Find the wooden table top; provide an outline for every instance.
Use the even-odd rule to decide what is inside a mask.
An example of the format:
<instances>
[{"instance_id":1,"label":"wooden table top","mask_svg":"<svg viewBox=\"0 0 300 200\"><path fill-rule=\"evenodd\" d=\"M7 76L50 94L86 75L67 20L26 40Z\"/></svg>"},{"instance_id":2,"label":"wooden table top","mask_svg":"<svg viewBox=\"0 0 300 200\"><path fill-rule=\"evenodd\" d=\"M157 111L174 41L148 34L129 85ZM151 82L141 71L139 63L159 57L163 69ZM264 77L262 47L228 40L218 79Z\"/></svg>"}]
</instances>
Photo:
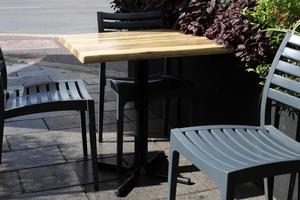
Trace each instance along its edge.
<instances>
[{"instance_id":1,"label":"wooden table top","mask_svg":"<svg viewBox=\"0 0 300 200\"><path fill-rule=\"evenodd\" d=\"M233 51L217 44L213 41L206 39L208 38L182 34L176 31L164 29L164 30L133 31L113 32L66 35L59 38L59 40L71 53L75 55L78 60L83 63L89 63L113 61L148 59L164 58L171 57L179 57L200 55L223 54L230 53Z\"/></svg>"}]
</instances>

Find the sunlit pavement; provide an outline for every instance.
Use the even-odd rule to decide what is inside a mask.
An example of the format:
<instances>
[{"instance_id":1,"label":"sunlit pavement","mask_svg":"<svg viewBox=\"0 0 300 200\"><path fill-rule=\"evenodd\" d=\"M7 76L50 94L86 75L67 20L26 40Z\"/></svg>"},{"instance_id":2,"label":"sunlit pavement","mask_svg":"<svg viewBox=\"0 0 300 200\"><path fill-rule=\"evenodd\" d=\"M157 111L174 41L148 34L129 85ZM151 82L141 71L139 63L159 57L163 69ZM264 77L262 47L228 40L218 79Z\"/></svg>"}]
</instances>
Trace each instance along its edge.
<instances>
[{"instance_id":1,"label":"sunlit pavement","mask_svg":"<svg viewBox=\"0 0 300 200\"><path fill-rule=\"evenodd\" d=\"M0 34L6 33L15 34L65 34L97 31L97 21L96 12L101 10L104 11L110 11L111 9L109 4L110 0L38 0L0 0Z\"/></svg>"}]
</instances>

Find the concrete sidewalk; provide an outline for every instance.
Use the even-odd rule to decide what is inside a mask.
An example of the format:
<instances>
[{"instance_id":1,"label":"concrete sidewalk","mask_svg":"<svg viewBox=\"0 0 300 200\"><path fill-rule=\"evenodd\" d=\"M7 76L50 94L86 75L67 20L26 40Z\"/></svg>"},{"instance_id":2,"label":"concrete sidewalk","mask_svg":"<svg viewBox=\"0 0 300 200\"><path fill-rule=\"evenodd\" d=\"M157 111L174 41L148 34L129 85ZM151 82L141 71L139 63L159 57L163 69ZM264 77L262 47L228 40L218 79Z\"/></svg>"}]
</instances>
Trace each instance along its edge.
<instances>
[{"instance_id":1,"label":"concrete sidewalk","mask_svg":"<svg viewBox=\"0 0 300 200\"><path fill-rule=\"evenodd\" d=\"M64 34L89 32L93 32L97 31L97 24L96 11L111 11L110 4L111 0L25 0L0 0L0 33L29 34Z\"/></svg>"}]
</instances>

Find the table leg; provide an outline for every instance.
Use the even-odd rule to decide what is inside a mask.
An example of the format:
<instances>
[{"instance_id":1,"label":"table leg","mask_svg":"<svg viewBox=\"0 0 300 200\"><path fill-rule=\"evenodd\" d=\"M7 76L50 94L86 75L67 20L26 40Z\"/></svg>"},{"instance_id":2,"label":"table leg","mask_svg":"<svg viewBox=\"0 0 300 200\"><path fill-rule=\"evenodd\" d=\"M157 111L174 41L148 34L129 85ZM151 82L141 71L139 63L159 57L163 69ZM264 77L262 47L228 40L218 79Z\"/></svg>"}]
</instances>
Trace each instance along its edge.
<instances>
[{"instance_id":1,"label":"table leg","mask_svg":"<svg viewBox=\"0 0 300 200\"><path fill-rule=\"evenodd\" d=\"M106 68L105 63L101 63L101 65L99 68L99 92L98 111L98 126L99 142L102 142L103 140L103 123L104 105L105 88L106 82Z\"/></svg>"},{"instance_id":2,"label":"table leg","mask_svg":"<svg viewBox=\"0 0 300 200\"><path fill-rule=\"evenodd\" d=\"M120 197L126 196L133 188L140 173L144 171L144 164L147 160L148 142L147 144L148 136L148 69L148 60L141 60L137 62L135 68L135 80L137 97L136 99L137 121L136 126L135 147L134 162L133 167L134 167L133 171L129 174L129 178L122 184L120 186L116 191L116 195Z\"/></svg>"},{"instance_id":3,"label":"table leg","mask_svg":"<svg viewBox=\"0 0 300 200\"><path fill-rule=\"evenodd\" d=\"M136 126L135 147L135 156L134 160L133 169L129 174L129 176L118 188L115 193L119 197L123 197L127 195L134 187L137 181L140 174L146 174L153 175L160 178L167 179L167 176L156 174L152 172L152 167L157 163L162 164L162 159L166 159L164 153L159 153L155 156L149 161L148 158L148 82L149 60L141 60L136 63L135 69L135 78L137 98L136 100L137 120ZM190 183L190 179L180 178L179 182Z\"/></svg>"}]
</instances>

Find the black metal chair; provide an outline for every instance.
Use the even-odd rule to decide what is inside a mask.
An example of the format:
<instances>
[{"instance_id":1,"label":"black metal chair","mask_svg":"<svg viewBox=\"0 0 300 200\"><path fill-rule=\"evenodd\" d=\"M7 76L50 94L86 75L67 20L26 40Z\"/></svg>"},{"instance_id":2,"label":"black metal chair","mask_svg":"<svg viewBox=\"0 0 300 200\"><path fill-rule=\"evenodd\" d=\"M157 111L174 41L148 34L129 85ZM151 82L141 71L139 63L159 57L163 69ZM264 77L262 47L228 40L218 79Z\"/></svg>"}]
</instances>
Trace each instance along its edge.
<instances>
[{"instance_id":1,"label":"black metal chair","mask_svg":"<svg viewBox=\"0 0 300 200\"><path fill-rule=\"evenodd\" d=\"M106 64L102 62L99 72L99 142L102 142L103 127L104 98L106 81L108 80L111 88L113 89L117 96L117 166L120 170L122 165L123 137L123 125L124 107L128 102L135 101L135 84L133 78L123 77L110 77L106 76ZM98 21L98 31L101 32L127 30L131 31L131 30L154 29L163 28L163 21L161 11L151 11L153 12L130 13L109 13L99 12L97 13ZM168 59L165 59L164 68L164 73L152 76L149 81L149 98L165 98L164 113L164 130L167 135L168 133L168 112L169 98L187 96L191 83L175 77L167 75L169 71L168 66ZM128 61L133 63L134 66L134 61Z\"/></svg>"},{"instance_id":2,"label":"black metal chair","mask_svg":"<svg viewBox=\"0 0 300 200\"><path fill-rule=\"evenodd\" d=\"M99 186L98 180L97 157L96 135L95 116L94 101L90 96L87 91L82 80L76 80L52 82L46 82L42 84L25 86L23 87L15 88L9 91L7 89L7 71L5 61L1 49L0 50L0 71L1 75L0 82L0 164L2 160L2 150L4 130L4 120L24 115L46 112L69 110L75 110L80 112L82 132L83 151L84 157L87 161L87 154L86 121L86 111L88 112L89 120L89 130L91 154L92 162L94 187L96 191Z\"/></svg>"}]
</instances>

